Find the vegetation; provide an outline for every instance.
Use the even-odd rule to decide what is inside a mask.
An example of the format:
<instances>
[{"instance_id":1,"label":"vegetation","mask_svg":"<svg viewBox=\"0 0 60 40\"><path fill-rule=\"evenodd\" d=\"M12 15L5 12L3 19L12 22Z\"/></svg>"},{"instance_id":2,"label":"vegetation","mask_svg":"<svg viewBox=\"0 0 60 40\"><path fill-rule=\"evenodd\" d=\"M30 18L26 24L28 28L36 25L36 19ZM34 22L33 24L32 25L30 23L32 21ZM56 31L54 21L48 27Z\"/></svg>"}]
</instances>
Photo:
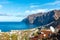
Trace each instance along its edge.
<instances>
[{"instance_id":1,"label":"vegetation","mask_svg":"<svg viewBox=\"0 0 60 40\"><path fill-rule=\"evenodd\" d=\"M10 38L9 34L5 33L2 33L0 36L0 40L10 40Z\"/></svg>"},{"instance_id":2,"label":"vegetation","mask_svg":"<svg viewBox=\"0 0 60 40\"><path fill-rule=\"evenodd\" d=\"M12 34L11 37L12 40L18 40L18 35L14 34Z\"/></svg>"}]
</instances>

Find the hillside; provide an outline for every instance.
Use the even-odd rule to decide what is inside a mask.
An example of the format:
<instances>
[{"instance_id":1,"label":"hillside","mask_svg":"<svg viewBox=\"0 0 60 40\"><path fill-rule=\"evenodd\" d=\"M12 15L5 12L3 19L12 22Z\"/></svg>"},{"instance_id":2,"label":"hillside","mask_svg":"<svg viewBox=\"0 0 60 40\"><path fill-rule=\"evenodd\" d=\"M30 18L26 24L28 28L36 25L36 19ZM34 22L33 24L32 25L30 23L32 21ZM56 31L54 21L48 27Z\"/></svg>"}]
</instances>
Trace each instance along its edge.
<instances>
[{"instance_id":1,"label":"hillside","mask_svg":"<svg viewBox=\"0 0 60 40\"><path fill-rule=\"evenodd\" d=\"M60 24L60 10L53 10L48 12L42 13L43 12L34 14L28 16L27 18L23 19L22 23L23 22L24 22L28 25L32 25L41 26L47 25L46 26L54 25L52 26L56 25L55 26L58 24Z\"/></svg>"}]
</instances>

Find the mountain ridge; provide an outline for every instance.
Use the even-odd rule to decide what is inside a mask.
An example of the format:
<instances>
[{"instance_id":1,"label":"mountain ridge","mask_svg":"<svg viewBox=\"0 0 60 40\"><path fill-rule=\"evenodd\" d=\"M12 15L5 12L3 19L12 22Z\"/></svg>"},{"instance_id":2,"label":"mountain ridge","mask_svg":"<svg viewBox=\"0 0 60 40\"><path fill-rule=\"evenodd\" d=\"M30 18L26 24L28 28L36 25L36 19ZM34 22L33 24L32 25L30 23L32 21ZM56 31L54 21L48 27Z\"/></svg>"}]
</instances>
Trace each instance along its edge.
<instances>
[{"instance_id":1,"label":"mountain ridge","mask_svg":"<svg viewBox=\"0 0 60 40\"><path fill-rule=\"evenodd\" d=\"M60 23L60 10L52 10L53 11L45 12L45 13L42 13L42 12L40 13L30 15L27 18L23 19L23 22L25 22L27 25L36 25L36 26L43 26L43 25L46 25L52 22L53 22L52 24L50 24L50 25L55 25L54 23L59 20ZM58 22L57 23L58 24ZM53 21L54 21L54 22ZM49 25L48 26L49 26Z\"/></svg>"}]
</instances>

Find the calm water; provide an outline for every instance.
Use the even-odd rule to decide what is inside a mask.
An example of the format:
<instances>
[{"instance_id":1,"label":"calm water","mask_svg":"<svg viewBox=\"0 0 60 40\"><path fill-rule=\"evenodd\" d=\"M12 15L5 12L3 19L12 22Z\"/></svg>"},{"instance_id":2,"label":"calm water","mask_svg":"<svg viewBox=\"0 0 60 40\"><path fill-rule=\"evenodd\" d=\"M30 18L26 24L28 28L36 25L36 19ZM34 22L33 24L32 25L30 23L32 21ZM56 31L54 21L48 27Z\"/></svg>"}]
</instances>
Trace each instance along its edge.
<instances>
[{"instance_id":1,"label":"calm water","mask_svg":"<svg viewBox=\"0 0 60 40\"><path fill-rule=\"evenodd\" d=\"M0 22L0 30L4 31L4 32L12 30L23 30L27 29L34 28L33 26L29 26L24 23L18 22Z\"/></svg>"}]
</instances>

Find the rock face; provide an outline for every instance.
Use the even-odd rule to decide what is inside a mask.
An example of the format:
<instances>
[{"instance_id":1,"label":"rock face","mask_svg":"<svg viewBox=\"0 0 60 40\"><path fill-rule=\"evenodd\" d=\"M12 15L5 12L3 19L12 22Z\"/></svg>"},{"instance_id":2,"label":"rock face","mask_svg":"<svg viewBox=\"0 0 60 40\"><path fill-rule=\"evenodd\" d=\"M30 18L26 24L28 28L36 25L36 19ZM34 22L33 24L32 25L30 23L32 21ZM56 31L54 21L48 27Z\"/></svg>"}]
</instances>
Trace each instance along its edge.
<instances>
[{"instance_id":1,"label":"rock face","mask_svg":"<svg viewBox=\"0 0 60 40\"><path fill-rule=\"evenodd\" d=\"M43 13L40 13L29 15L27 18L23 19L23 22L27 23L25 24L34 25L41 26L46 25L52 22L54 23L56 23L54 22L59 20L59 22L60 22L59 18L60 20L60 10L54 10L52 11L47 12Z\"/></svg>"},{"instance_id":2,"label":"rock face","mask_svg":"<svg viewBox=\"0 0 60 40\"><path fill-rule=\"evenodd\" d=\"M60 10L56 10L54 11L55 13L55 20L58 20L60 16Z\"/></svg>"}]
</instances>

